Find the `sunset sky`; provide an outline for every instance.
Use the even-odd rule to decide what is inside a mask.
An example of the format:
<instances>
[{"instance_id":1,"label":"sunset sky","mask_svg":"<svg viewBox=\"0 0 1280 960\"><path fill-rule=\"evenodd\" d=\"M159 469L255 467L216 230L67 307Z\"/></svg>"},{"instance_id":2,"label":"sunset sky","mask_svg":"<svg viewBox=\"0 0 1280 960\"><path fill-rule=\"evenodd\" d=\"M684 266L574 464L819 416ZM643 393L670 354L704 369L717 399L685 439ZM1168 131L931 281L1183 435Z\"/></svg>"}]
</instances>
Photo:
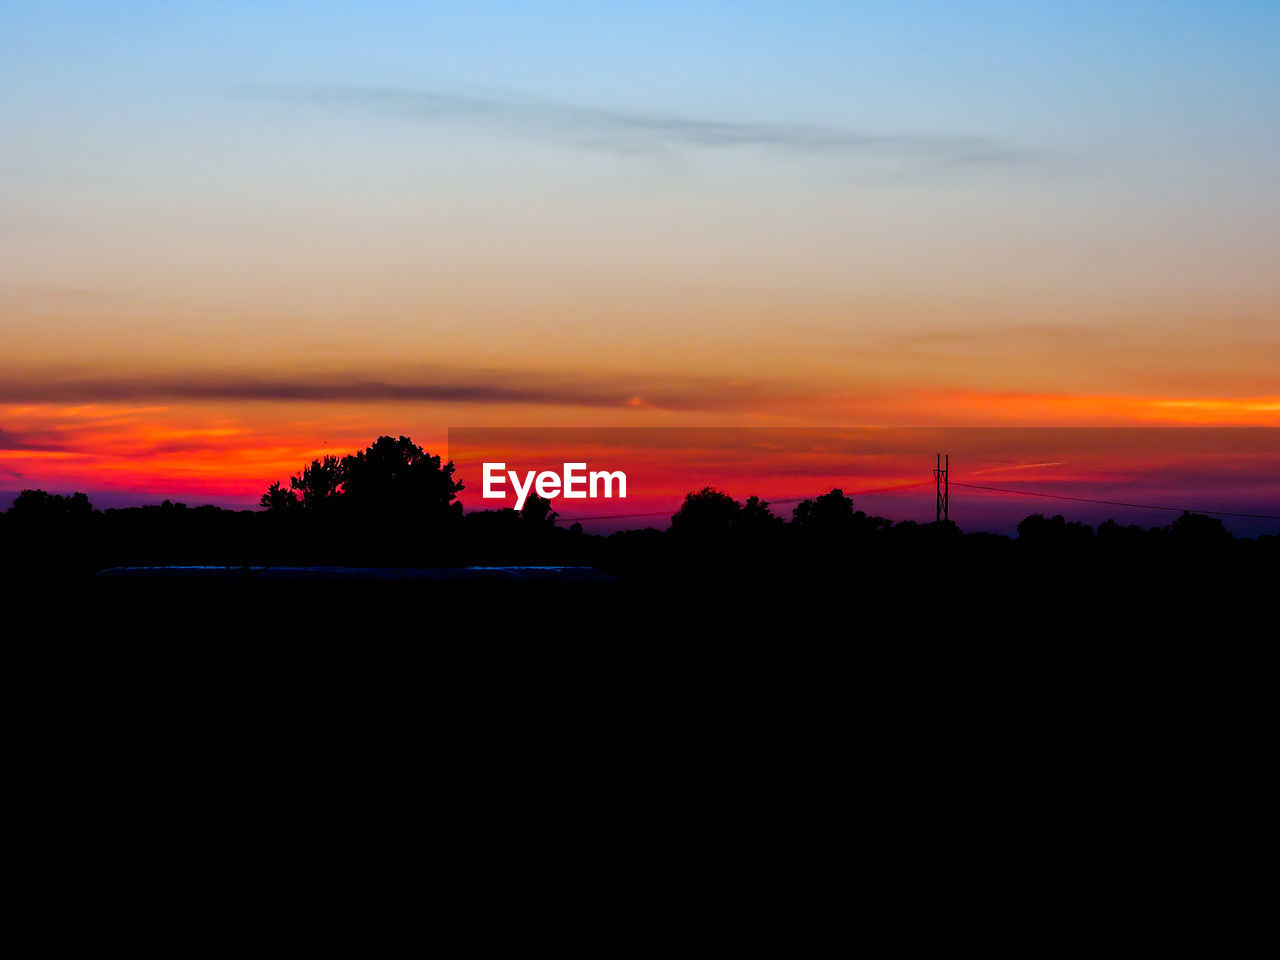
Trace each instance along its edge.
<instances>
[{"instance_id":1,"label":"sunset sky","mask_svg":"<svg viewBox=\"0 0 1280 960\"><path fill-rule=\"evenodd\" d=\"M17 489L89 490L102 505L170 498L251 506L265 487L324 452L346 453L390 432L441 450L450 426L1280 425L1280 4L1273 2L966 2L437 3L419 2L0 3L0 508Z\"/></svg>"}]
</instances>

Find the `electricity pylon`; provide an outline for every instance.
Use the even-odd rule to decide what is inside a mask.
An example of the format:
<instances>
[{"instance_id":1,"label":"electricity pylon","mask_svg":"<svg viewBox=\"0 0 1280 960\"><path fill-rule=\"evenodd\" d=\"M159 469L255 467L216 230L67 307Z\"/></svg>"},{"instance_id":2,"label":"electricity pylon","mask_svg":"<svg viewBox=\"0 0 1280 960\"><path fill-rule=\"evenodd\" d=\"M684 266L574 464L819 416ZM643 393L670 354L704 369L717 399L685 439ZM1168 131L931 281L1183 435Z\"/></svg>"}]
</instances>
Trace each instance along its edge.
<instances>
[{"instance_id":1,"label":"electricity pylon","mask_svg":"<svg viewBox=\"0 0 1280 960\"><path fill-rule=\"evenodd\" d=\"M945 454L945 463L943 454L938 454L934 473L936 490L936 521L949 520L949 454Z\"/></svg>"}]
</instances>

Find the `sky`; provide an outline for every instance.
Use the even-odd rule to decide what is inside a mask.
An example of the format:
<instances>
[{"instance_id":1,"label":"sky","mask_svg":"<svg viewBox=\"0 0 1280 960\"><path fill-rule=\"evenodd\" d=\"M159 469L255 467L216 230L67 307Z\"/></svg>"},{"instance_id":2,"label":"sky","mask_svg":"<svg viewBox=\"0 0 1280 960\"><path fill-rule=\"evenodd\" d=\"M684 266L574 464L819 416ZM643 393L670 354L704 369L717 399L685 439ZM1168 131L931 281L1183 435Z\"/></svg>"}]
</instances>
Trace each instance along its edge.
<instances>
[{"instance_id":1,"label":"sky","mask_svg":"<svg viewBox=\"0 0 1280 960\"><path fill-rule=\"evenodd\" d=\"M101 503L177 499L251 505L263 489L324 452L351 452L390 432L441 450L450 426L1280 426L1280 4L1183 2L335 3L331 2L0 3L0 489L90 490Z\"/></svg>"}]
</instances>

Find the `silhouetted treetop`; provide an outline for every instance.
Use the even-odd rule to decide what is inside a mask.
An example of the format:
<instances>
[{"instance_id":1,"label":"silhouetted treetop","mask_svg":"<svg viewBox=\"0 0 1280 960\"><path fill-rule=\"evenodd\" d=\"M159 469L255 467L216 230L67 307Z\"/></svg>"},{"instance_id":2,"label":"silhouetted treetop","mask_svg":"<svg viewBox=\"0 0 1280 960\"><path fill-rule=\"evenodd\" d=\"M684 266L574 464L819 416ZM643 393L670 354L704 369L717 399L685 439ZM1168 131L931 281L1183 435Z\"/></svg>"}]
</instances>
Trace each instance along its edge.
<instances>
[{"instance_id":1,"label":"silhouetted treetop","mask_svg":"<svg viewBox=\"0 0 1280 960\"><path fill-rule=\"evenodd\" d=\"M282 489L280 482L273 482L260 499L260 505L270 511L281 512L295 509L301 506L301 502L296 494L289 490Z\"/></svg>"},{"instance_id":2,"label":"silhouetted treetop","mask_svg":"<svg viewBox=\"0 0 1280 960\"><path fill-rule=\"evenodd\" d=\"M744 504L735 522L744 534L753 536L776 532L786 524L783 518L776 516L770 509L768 502L751 495Z\"/></svg>"},{"instance_id":3,"label":"silhouetted treetop","mask_svg":"<svg viewBox=\"0 0 1280 960\"><path fill-rule=\"evenodd\" d=\"M71 519L87 517L93 513L93 508L86 494L78 492L69 496L50 494L41 489L24 489L17 495L8 511L8 515L19 521L33 521L44 522L62 519Z\"/></svg>"},{"instance_id":4,"label":"silhouetted treetop","mask_svg":"<svg viewBox=\"0 0 1280 960\"><path fill-rule=\"evenodd\" d=\"M710 538L726 534L735 527L742 508L740 504L726 493L708 486L696 492L689 492L678 511L672 516L670 532L675 536L698 538Z\"/></svg>"},{"instance_id":5,"label":"silhouetted treetop","mask_svg":"<svg viewBox=\"0 0 1280 960\"><path fill-rule=\"evenodd\" d=\"M1210 546L1223 544L1234 539L1220 518L1185 511L1171 524L1170 533L1178 542L1200 546Z\"/></svg>"},{"instance_id":6,"label":"silhouetted treetop","mask_svg":"<svg viewBox=\"0 0 1280 960\"><path fill-rule=\"evenodd\" d=\"M341 465L342 495L355 506L362 508L420 513L444 512L454 508L457 494L464 486L453 478L455 468L452 462L442 465L440 456L430 455L404 435L396 439L385 436L378 438L367 450L344 458Z\"/></svg>"},{"instance_id":7,"label":"silhouetted treetop","mask_svg":"<svg viewBox=\"0 0 1280 960\"><path fill-rule=\"evenodd\" d=\"M321 459L312 461L303 471L302 476L291 476L291 488L299 492L302 506L309 510L323 509L331 504L340 494L340 488L343 482L343 468L338 456L326 455Z\"/></svg>"},{"instance_id":8,"label":"silhouetted treetop","mask_svg":"<svg viewBox=\"0 0 1280 960\"><path fill-rule=\"evenodd\" d=\"M520 512L523 522L528 526L536 528L542 527L549 528L554 528L558 513L551 509L551 501L540 497L535 493L529 493ZM578 525L580 531L582 526Z\"/></svg>"},{"instance_id":9,"label":"silhouetted treetop","mask_svg":"<svg viewBox=\"0 0 1280 960\"><path fill-rule=\"evenodd\" d=\"M260 499L260 505L273 513L300 508L310 512L337 508L421 517L427 515L443 516L460 514L461 506L455 498L464 485L454 480L454 463L442 464L441 457L429 454L407 437L382 436L365 450L342 458L330 454L313 461L290 480L291 490L286 490L278 483L273 483Z\"/></svg>"},{"instance_id":10,"label":"silhouetted treetop","mask_svg":"<svg viewBox=\"0 0 1280 960\"><path fill-rule=\"evenodd\" d=\"M847 528L852 522L854 517L853 501L839 488L834 489L811 500L807 499L797 504L793 511L793 523L800 527L835 529Z\"/></svg>"}]
</instances>

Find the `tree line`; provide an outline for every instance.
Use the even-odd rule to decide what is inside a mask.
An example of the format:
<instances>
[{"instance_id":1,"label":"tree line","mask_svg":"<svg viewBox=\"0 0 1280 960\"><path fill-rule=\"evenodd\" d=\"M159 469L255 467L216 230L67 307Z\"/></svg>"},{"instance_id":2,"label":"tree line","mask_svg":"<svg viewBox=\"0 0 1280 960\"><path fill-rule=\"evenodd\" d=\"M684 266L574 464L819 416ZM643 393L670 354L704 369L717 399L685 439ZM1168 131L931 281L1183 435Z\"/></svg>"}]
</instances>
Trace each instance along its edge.
<instances>
[{"instance_id":1,"label":"tree line","mask_svg":"<svg viewBox=\"0 0 1280 960\"><path fill-rule=\"evenodd\" d=\"M284 484L271 483L254 512L173 503L98 511L83 493L63 495L24 489L0 518L0 555L9 576L40 571L78 575L108 566L139 564L326 564L431 566L547 563L597 566L629 577L682 579L748 573L798 577L825 570L860 570L908 576L922 563L941 558L967 565L1017 567L1025 562L1088 565L1188 562L1242 564L1255 569L1275 569L1280 562L1280 537L1234 538L1218 519L1188 512L1164 526L1142 527L1107 521L1097 527L1037 513L1019 522L1017 539L986 533L963 533L954 522L898 522L865 513L839 488L797 503L788 519L775 513L767 502L753 495L742 502L711 486L689 492L664 529L644 528L602 536L585 534L580 524L563 527L548 502L531 495L523 508L464 512L454 466L404 437L381 436L363 452L315 459Z\"/></svg>"}]
</instances>

